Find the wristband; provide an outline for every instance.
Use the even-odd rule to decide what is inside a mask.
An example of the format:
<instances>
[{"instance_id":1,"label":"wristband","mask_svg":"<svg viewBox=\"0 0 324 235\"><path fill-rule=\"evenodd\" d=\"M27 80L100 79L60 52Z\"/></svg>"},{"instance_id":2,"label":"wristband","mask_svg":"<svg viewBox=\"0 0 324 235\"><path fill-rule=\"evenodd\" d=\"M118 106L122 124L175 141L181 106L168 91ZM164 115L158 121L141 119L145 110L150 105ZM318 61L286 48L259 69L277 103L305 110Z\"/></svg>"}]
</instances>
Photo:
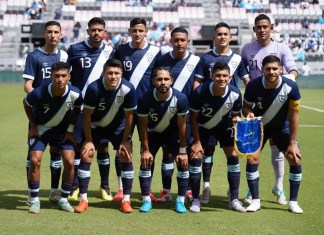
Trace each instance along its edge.
<instances>
[{"instance_id":1,"label":"wristband","mask_svg":"<svg viewBox=\"0 0 324 235\"><path fill-rule=\"evenodd\" d=\"M179 153L182 154L187 154L186 147L180 147L179 149Z\"/></svg>"},{"instance_id":2,"label":"wristband","mask_svg":"<svg viewBox=\"0 0 324 235\"><path fill-rule=\"evenodd\" d=\"M69 124L68 129L67 127L67 132L72 132L73 134L74 126L73 124Z\"/></svg>"}]
</instances>

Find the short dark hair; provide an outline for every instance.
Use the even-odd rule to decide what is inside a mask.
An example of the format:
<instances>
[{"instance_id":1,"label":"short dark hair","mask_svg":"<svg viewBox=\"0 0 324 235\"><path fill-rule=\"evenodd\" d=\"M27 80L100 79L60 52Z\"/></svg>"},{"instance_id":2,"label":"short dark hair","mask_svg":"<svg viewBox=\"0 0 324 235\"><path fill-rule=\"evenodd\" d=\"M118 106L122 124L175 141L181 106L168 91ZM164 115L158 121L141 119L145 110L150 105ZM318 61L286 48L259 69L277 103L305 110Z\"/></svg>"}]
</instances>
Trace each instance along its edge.
<instances>
[{"instance_id":1,"label":"short dark hair","mask_svg":"<svg viewBox=\"0 0 324 235\"><path fill-rule=\"evenodd\" d=\"M48 26L58 26L61 30L61 26L59 22L55 21L49 21L45 24L44 29L46 30Z\"/></svg>"},{"instance_id":2,"label":"short dark hair","mask_svg":"<svg viewBox=\"0 0 324 235\"><path fill-rule=\"evenodd\" d=\"M173 36L173 34L178 33L183 33L187 35L188 35L188 31L183 27L179 26L181 27L178 27L174 28L171 32L171 39Z\"/></svg>"},{"instance_id":3,"label":"short dark hair","mask_svg":"<svg viewBox=\"0 0 324 235\"><path fill-rule=\"evenodd\" d=\"M96 24L100 24L104 26L105 27L106 25L104 19L103 19L100 17L93 17L93 18L89 20L88 25L88 27L89 29L91 25Z\"/></svg>"},{"instance_id":4,"label":"short dark hair","mask_svg":"<svg viewBox=\"0 0 324 235\"><path fill-rule=\"evenodd\" d=\"M130 27L132 27L139 24L143 24L146 28L146 20L142 18L133 18L130 22Z\"/></svg>"},{"instance_id":5,"label":"short dark hair","mask_svg":"<svg viewBox=\"0 0 324 235\"><path fill-rule=\"evenodd\" d=\"M157 72L163 70L167 71L168 72L169 72L170 77L173 78L172 74L170 70L170 67L164 66L159 66L155 68L153 74L153 79L155 79L157 75Z\"/></svg>"},{"instance_id":6,"label":"short dark hair","mask_svg":"<svg viewBox=\"0 0 324 235\"><path fill-rule=\"evenodd\" d=\"M223 22L221 22L217 24L216 25L214 29L215 32L218 28L224 27L228 28L230 31L230 27L227 23Z\"/></svg>"},{"instance_id":7,"label":"short dark hair","mask_svg":"<svg viewBox=\"0 0 324 235\"><path fill-rule=\"evenodd\" d=\"M123 69L123 65L121 61L117 59L116 59L111 58L107 60L103 67L103 71L104 71L109 67L117 67L121 69L122 71Z\"/></svg>"},{"instance_id":8,"label":"short dark hair","mask_svg":"<svg viewBox=\"0 0 324 235\"><path fill-rule=\"evenodd\" d=\"M220 62L216 62L213 67L212 72L213 75L217 70L227 70L230 74L230 68L227 63L223 61L218 61Z\"/></svg>"},{"instance_id":9,"label":"short dark hair","mask_svg":"<svg viewBox=\"0 0 324 235\"><path fill-rule=\"evenodd\" d=\"M273 55L269 55L265 57L262 61L262 66L263 68L266 64L271 63L277 62L280 66L281 65L281 61L280 60L277 56Z\"/></svg>"},{"instance_id":10,"label":"short dark hair","mask_svg":"<svg viewBox=\"0 0 324 235\"><path fill-rule=\"evenodd\" d=\"M271 20L270 19L267 15L263 14L259 14L255 19L254 24L255 26L257 22L261 20L267 20L271 25Z\"/></svg>"},{"instance_id":11,"label":"short dark hair","mask_svg":"<svg viewBox=\"0 0 324 235\"><path fill-rule=\"evenodd\" d=\"M68 72L69 68L67 64L67 63L60 61L55 62L53 65L52 63L51 70L52 73L59 70L67 70Z\"/></svg>"}]
</instances>

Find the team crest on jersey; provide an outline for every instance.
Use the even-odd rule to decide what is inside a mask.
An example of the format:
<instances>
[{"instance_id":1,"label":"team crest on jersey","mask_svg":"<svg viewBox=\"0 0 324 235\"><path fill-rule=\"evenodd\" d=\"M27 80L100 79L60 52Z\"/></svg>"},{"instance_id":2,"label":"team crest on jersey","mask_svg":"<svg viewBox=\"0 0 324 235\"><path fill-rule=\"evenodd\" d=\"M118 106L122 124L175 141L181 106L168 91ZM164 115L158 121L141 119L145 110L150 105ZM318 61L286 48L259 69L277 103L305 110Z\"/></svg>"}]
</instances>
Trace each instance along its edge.
<instances>
[{"instance_id":1,"label":"team crest on jersey","mask_svg":"<svg viewBox=\"0 0 324 235\"><path fill-rule=\"evenodd\" d=\"M103 53L105 58L109 58L109 54L111 54L107 51L104 51Z\"/></svg>"},{"instance_id":2,"label":"team crest on jersey","mask_svg":"<svg viewBox=\"0 0 324 235\"><path fill-rule=\"evenodd\" d=\"M66 102L66 107L69 109L73 109L73 103L71 102Z\"/></svg>"},{"instance_id":3,"label":"team crest on jersey","mask_svg":"<svg viewBox=\"0 0 324 235\"><path fill-rule=\"evenodd\" d=\"M235 70L237 68L238 64L237 62L233 61L231 61L232 66Z\"/></svg>"},{"instance_id":4,"label":"team crest on jersey","mask_svg":"<svg viewBox=\"0 0 324 235\"><path fill-rule=\"evenodd\" d=\"M171 113L175 113L177 111L177 107L170 107L170 111Z\"/></svg>"},{"instance_id":5,"label":"team crest on jersey","mask_svg":"<svg viewBox=\"0 0 324 235\"><path fill-rule=\"evenodd\" d=\"M150 63L153 59L153 53L147 53L146 56L147 59Z\"/></svg>"},{"instance_id":6,"label":"team crest on jersey","mask_svg":"<svg viewBox=\"0 0 324 235\"><path fill-rule=\"evenodd\" d=\"M229 110L233 107L233 103L226 103L225 105L227 110Z\"/></svg>"},{"instance_id":7,"label":"team crest on jersey","mask_svg":"<svg viewBox=\"0 0 324 235\"><path fill-rule=\"evenodd\" d=\"M30 146L34 144L35 142L35 138L31 138L30 140L29 138L29 144Z\"/></svg>"},{"instance_id":8,"label":"team crest on jersey","mask_svg":"<svg viewBox=\"0 0 324 235\"><path fill-rule=\"evenodd\" d=\"M123 103L124 99L124 97L122 96L117 96L117 102L119 103Z\"/></svg>"},{"instance_id":9,"label":"team crest on jersey","mask_svg":"<svg viewBox=\"0 0 324 235\"><path fill-rule=\"evenodd\" d=\"M282 103L286 100L286 96L284 95L279 95L278 98L279 102Z\"/></svg>"},{"instance_id":10,"label":"team crest on jersey","mask_svg":"<svg viewBox=\"0 0 324 235\"><path fill-rule=\"evenodd\" d=\"M194 68L194 65L192 64L187 64L187 67L190 72L192 72Z\"/></svg>"}]
</instances>

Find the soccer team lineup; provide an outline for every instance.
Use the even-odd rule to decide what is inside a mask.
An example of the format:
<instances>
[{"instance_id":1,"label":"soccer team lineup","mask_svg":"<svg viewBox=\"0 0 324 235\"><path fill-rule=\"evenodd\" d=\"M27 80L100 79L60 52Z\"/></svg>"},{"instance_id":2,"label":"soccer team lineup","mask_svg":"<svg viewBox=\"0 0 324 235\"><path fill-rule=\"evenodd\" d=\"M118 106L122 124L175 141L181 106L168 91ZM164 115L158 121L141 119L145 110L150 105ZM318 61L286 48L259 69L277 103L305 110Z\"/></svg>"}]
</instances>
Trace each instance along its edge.
<instances>
[{"instance_id":1,"label":"soccer team lineup","mask_svg":"<svg viewBox=\"0 0 324 235\"><path fill-rule=\"evenodd\" d=\"M36 214L41 213L41 203L39 196L41 178L40 173L41 163L45 149L49 146L50 157L51 181L49 200L61 210L67 212L84 213L92 206L88 198L88 188L92 174L99 174L90 170L93 160L97 160L100 178L100 196L105 201L114 201L120 203L120 212L133 213L131 199L134 179L139 179L142 202L138 212L148 213L154 209L154 204L172 201L171 191L172 177L176 173L177 195L174 201L176 213L204 213L203 205L209 204L211 193L210 181L215 149L218 145L222 150L227 162L228 196L228 209L234 212L256 212L261 209L259 190L259 161L263 146L267 143L271 150L271 159L275 180L272 191L276 198L276 203L286 206L291 213L302 215L303 211L297 201L299 188L302 179L301 154L297 140L298 118L301 96L296 80L300 74L291 52L286 44L272 41L270 35L272 25L268 15L260 14L255 18L253 29L257 39L245 44L239 56L230 49L231 34L229 25L224 22L216 23L214 30L214 48L199 57L187 50L190 40L187 30L183 27L173 28L171 34L172 51L164 53L157 47L147 42L146 38L148 30L145 19L133 18L128 25L131 41L113 48L103 42L106 26L105 21L97 16L88 21L87 38L70 46L66 52L57 48L61 38L61 27L58 21L48 21L45 25L45 45L34 50L27 55L23 76L26 95L23 101L24 109L29 122L28 137L27 172L29 213ZM161 174L162 188L160 195L156 196L150 191L153 174ZM108 181L110 174L117 174L118 192L113 196ZM283 186L285 162L289 164L289 194L285 193ZM140 145L140 153L135 153L140 159L140 168L133 166L133 145ZM239 199L239 186L248 189L242 203ZM154 163L160 150L162 161L161 168ZM113 147L116 156L109 156L108 143ZM116 172L110 172L110 162L115 162ZM246 177L241 177L241 167L246 167ZM244 93L238 87L239 81L244 83ZM78 201L77 206L73 207L70 201ZM138 136L138 141L131 142L134 135Z\"/></svg>"}]
</instances>

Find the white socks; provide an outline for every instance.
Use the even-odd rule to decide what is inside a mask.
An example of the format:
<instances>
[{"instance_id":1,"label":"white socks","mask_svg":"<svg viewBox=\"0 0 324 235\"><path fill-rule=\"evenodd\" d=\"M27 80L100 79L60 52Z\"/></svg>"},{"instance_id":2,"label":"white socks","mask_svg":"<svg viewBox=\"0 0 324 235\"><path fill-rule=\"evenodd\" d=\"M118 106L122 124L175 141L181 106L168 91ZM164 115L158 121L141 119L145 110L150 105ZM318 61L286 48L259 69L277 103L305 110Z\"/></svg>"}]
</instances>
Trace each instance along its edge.
<instances>
[{"instance_id":1,"label":"white socks","mask_svg":"<svg viewBox=\"0 0 324 235\"><path fill-rule=\"evenodd\" d=\"M271 160L273 167L275 179L274 186L278 188L279 190L283 190L283 186L284 170L285 172L284 165L284 156L282 152L279 152L279 150L276 145L270 145L271 151Z\"/></svg>"}]
</instances>

